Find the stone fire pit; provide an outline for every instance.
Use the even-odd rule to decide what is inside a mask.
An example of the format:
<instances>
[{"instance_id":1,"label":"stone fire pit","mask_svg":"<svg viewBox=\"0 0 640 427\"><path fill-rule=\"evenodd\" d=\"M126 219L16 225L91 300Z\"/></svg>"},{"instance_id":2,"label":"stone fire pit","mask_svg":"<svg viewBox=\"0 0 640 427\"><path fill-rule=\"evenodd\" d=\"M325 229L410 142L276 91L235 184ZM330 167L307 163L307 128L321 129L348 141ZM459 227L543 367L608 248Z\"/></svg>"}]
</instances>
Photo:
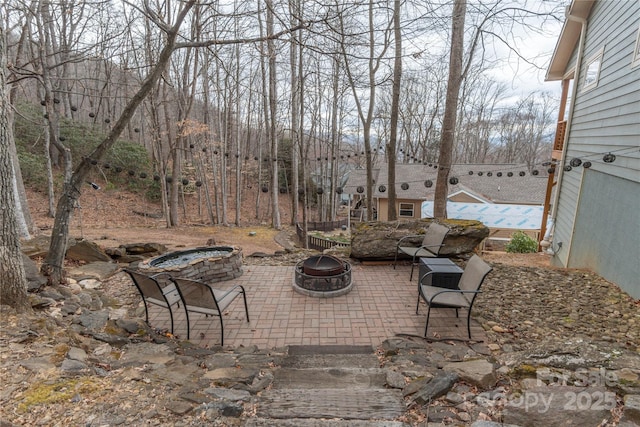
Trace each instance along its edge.
<instances>
[{"instance_id":1,"label":"stone fire pit","mask_svg":"<svg viewBox=\"0 0 640 427\"><path fill-rule=\"evenodd\" d=\"M323 298L329 298L343 295L351 291L353 284L350 264L335 257L328 255L313 256L301 261L296 265L295 270L293 287L295 291L308 296Z\"/></svg>"},{"instance_id":2,"label":"stone fire pit","mask_svg":"<svg viewBox=\"0 0 640 427\"><path fill-rule=\"evenodd\" d=\"M198 280L208 283L212 283L230 280L243 275L242 262L242 251L239 247L221 246L204 247L168 253L148 260L139 264L139 269L145 273L152 274L164 272L176 277Z\"/></svg>"}]
</instances>

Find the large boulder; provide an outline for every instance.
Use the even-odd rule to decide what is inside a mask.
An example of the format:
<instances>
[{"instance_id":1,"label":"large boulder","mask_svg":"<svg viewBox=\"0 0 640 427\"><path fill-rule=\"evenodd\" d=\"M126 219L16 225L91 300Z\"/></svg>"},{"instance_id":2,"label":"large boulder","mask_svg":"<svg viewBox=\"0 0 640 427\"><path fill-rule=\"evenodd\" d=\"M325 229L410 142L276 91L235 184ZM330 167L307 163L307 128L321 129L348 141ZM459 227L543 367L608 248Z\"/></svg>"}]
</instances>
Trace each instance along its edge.
<instances>
[{"instance_id":1,"label":"large boulder","mask_svg":"<svg viewBox=\"0 0 640 427\"><path fill-rule=\"evenodd\" d=\"M27 283L27 290L30 292L34 292L38 290L46 284L47 280L44 276L40 274L37 264L23 252L22 256L23 262Z\"/></svg>"},{"instance_id":2,"label":"large boulder","mask_svg":"<svg viewBox=\"0 0 640 427\"><path fill-rule=\"evenodd\" d=\"M396 254L396 245L400 238L411 235L416 235L416 237L405 240L408 246L421 244L425 231L433 220L429 219L411 221L375 221L361 223L352 230L351 247L351 257L363 260L382 260L393 259ZM466 258L489 234L489 230L483 223L473 220L459 220L449 219L437 221L451 229L444 240L444 246L439 253L444 256Z\"/></svg>"},{"instance_id":3,"label":"large boulder","mask_svg":"<svg viewBox=\"0 0 640 427\"><path fill-rule=\"evenodd\" d=\"M105 251L94 242L80 238L76 239L73 238L69 240L66 254L66 258L72 260L88 262L94 262L98 261L103 262L108 262L112 260L105 252Z\"/></svg>"},{"instance_id":4,"label":"large boulder","mask_svg":"<svg viewBox=\"0 0 640 427\"><path fill-rule=\"evenodd\" d=\"M32 259L37 258L44 258L47 254L49 249L50 243L50 237L46 235L42 234L41 235L37 235L27 240L21 240L21 249L23 253Z\"/></svg>"}]
</instances>

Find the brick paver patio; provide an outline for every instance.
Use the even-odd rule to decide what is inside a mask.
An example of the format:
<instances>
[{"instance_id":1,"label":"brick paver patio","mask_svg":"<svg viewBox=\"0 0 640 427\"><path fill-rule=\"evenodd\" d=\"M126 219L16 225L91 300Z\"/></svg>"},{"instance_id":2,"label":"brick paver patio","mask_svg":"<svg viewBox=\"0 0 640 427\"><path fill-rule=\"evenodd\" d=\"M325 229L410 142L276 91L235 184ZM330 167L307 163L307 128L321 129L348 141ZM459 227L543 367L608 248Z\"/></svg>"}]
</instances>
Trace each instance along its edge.
<instances>
[{"instance_id":1,"label":"brick paver patio","mask_svg":"<svg viewBox=\"0 0 640 427\"><path fill-rule=\"evenodd\" d=\"M396 334L423 335L426 318L426 305L422 302L419 316L415 314L417 295L417 278L409 282L410 265L399 265L395 271L391 265L353 265L352 272L354 284L352 291L345 295L333 298L316 298L300 294L292 288L294 266L255 266L249 265L244 267L244 274L234 281L215 284L221 288L235 283L245 286L251 321L247 324L241 298L235 299L224 315L225 346L237 347L255 345L260 348L270 348L288 345L369 345L376 346ZM466 338L466 311L462 310L458 319L453 309L433 309L428 334L449 338ZM191 341L199 345L206 346L220 344L220 325L217 317L209 318L191 313ZM155 327L170 327L168 312L152 306L150 313L150 323ZM184 314L179 309L175 311L175 333L186 339L186 326ZM485 340L485 335L480 325L472 321L472 339Z\"/></svg>"}]
</instances>

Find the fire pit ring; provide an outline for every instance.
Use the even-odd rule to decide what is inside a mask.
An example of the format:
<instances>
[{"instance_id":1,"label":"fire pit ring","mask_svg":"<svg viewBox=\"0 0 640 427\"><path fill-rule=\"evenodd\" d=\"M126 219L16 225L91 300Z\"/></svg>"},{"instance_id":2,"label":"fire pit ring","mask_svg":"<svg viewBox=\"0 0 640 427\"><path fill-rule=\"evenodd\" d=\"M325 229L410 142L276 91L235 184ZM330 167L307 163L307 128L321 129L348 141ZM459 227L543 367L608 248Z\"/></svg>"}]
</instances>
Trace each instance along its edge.
<instances>
[{"instance_id":1,"label":"fire pit ring","mask_svg":"<svg viewBox=\"0 0 640 427\"><path fill-rule=\"evenodd\" d=\"M332 276L341 274L345 269L344 263L338 258L328 255L319 255L310 257L303 261L303 270L306 275L315 276Z\"/></svg>"},{"instance_id":2,"label":"fire pit ring","mask_svg":"<svg viewBox=\"0 0 640 427\"><path fill-rule=\"evenodd\" d=\"M304 295L321 298L329 298L343 295L351 291L353 284L350 264L335 257L328 255L317 255L298 262L295 268L293 287L295 291Z\"/></svg>"}]
</instances>

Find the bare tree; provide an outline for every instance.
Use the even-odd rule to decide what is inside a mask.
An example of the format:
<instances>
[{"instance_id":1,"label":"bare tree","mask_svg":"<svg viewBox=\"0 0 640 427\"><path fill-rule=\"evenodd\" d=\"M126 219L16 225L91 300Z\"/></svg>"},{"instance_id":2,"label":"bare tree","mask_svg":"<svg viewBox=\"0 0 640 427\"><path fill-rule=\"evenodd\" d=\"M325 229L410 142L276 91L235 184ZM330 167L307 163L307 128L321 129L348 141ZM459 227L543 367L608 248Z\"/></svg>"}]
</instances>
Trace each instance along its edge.
<instances>
[{"instance_id":1,"label":"bare tree","mask_svg":"<svg viewBox=\"0 0 640 427\"><path fill-rule=\"evenodd\" d=\"M366 167L366 192L367 216L369 220L373 219L373 163L371 137L371 133L376 103L376 91L379 81L378 73L385 57L390 44L390 35L393 24L393 18L385 21L382 30L378 30L379 24L376 18L381 19L373 12L377 10L384 11L382 7L376 9L377 4L370 1L367 5L367 12L366 31L362 34L366 39L362 41L367 51L364 61L366 65L363 82L359 82L356 74L354 60L358 55L350 55L347 42L348 29L345 15L341 13L338 18L339 24L338 33L340 40L340 48L344 59L345 71L352 90L358 116L363 128L363 138ZM360 90L360 83L365 85L364 96ZM380 31L381 36L377 37Z\"/></svg>"},{"instance_id":2,"label":"bare tree","mask_svg":"<svg viewBox=\"0 0 640 427\"><path fill-rule=\"evenodd\" d=\"M267 58L268 90L266 98L268 99L269 120L266 120L267 131L266 133L268 142L270 146L271 166L271 176L272 226L276 229L280 229L281 225L278 194L279 190L278 146L277 123L277 80L276 52L274 40L271 36L275 33L273 4L271 0L265 0L266 8L266 34L268 38L267 43Z\"/></svg>"},{"instance_id":3,"label":"bare tree","mask_svg":"<svg viewBox=\"0 0 640 427\"><path fill-rule=\"evenodd\" d=\"M393 76L392 95L390 122L390 136L387 150L388 156L388 181L389 185L388 216L388 220L397 220L397 214L396 206L395 175L398 126L402 71L402 37L400 13L401 0L394 0L394 8L393 21L395 49Z\"/></svg>"},{"instance_id":4,"label":"bare tree","mask_svg":"<svg viewBox=\"0 0 640 427\"><path fill-rule=\"evenodd\" d=\"M109 148L114 144L121 133L125 128L138 107L156 83L166 68L173 52L176 47L176 40L183 21L195 4L197 0L189 0L183 4L182 8L178 13L172 26L159 22L166 34L166 41L157 62L151 70L138 91L129 101L121 115L109 133L88 158L83 159L73 171L65 180L63 191L58 202L49 251L42 265L41 270L49 279L49 283L57 283L63 280L63 262L65 257L70 218L81 193L80 189L92 167L90 159L101 159Z\"/></svg>"},{"instance_id":5,"label":"bare tree","mask_svg":"<svg viewBox=\"0 0 640 427\"><path fill-rule=\"evenodd\" d=\"M434 218L447 218L446 203L448 193L448 184L449 174L452 162L452 156L457 116L459 90L462 82L463 70L464 28L466 9L466 0L455 0L452 15L451 47L449 65L449 75L445 107L440 144L437 179L434 197Z\"/></svg>"}]
</instances>

